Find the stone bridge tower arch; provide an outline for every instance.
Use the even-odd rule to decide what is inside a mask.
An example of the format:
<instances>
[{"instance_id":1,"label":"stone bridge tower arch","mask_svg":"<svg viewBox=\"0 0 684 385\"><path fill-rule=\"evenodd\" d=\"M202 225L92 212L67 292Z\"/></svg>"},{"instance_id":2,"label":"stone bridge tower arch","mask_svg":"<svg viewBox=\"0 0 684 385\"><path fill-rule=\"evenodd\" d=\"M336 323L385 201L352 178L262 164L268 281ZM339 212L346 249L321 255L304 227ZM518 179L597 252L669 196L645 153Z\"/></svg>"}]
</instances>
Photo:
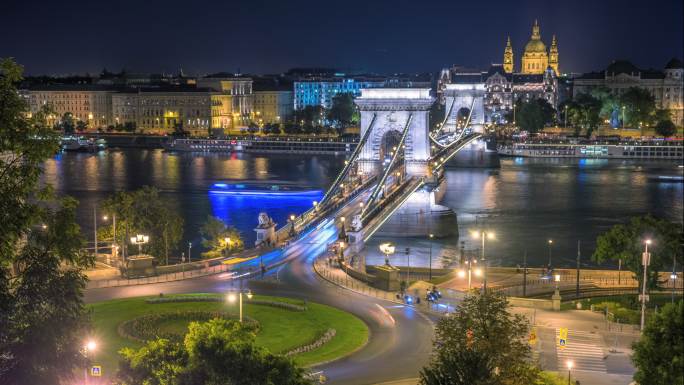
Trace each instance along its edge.
<instances>
[{"instance_id":1,"label":"stone bridge tower arch","mask_svg":"<svg viewBox=\"0 0 684 385\"><path fill-rule=\"evenodd\" d=\"M456 84L447 84L444 92L446 113L448 113L451 105L453 104L451 111L445 122L444 127L444 132L456 132L458 112L462 109L472 110L470 125L475 132L484 133L484 107L485 83L458 83Z\"/></svg>"},{"instance_id":2,"label":"stone bridge tower arch","mask_svg":"<svg viewBox=\"0 0 684 385\"><path fill-rule=\"evenodd\" d=\"M422 176L428 174L428 164L430 157L429 128L429 111L434 101L429 88L375 88L362 90L361 96L355 100L361 115L360 124L361 130L360 134L362 138L368 129L373 130L361 151L358 162L360 171L368 175L376 174L381 172L383 164L382 154L383 140L395 132L402 133L408 121L410 115L411 119L405 143L404 154L406 173L410 175ZM373 127L369 126L375 115Z\"/></svg>"}]
</instances>

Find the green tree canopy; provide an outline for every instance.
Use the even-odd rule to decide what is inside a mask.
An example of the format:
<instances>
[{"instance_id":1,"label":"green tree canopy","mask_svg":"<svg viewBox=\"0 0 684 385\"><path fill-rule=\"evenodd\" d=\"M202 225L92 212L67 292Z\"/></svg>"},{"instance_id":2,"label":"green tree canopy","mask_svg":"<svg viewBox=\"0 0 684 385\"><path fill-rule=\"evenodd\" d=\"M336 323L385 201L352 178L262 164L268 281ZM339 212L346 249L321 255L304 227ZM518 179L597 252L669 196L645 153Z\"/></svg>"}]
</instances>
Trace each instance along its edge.
<instances>
[{"instance_id":1,"label":"green tree canopy","mask_svg":"<svg viewBox=\"0 0 684 385\"><path fill-rule=\"evenodd\" d=\"M595 97L589 94L581 93L574 98L571 102L567 103L567 120L575 129L575 135L580 135L582 129L584 129L587 136L591 136L592 131L597 128L600 123L600 114L602 107L601 101Z\"/></svg>"},{"instance_id":2,"label":"green tree canopy","mask_svg":"<svg viewBox=\"0 0 684 385\"><path fill-rule=\"evenodd\" d=\"M531 349L527 342L529 327L527 320L522 315L513 315L508 312L508 304L504 295L490 291L484 294L474 291L466 295L458 311L451 316L440 319L437 324L433 355L430 365L421 372L421 383L427 385L447 383L463 384L533 384L539 377L539 371L528 363L531 353ZM478 357L483 358L478 365L470 370L454 362L454 356L469 361L475 361ZM494 373L483 373L488 369L493 369ZM436 383L431 379L440 379Z\"/></svg>"},{"instance_id":3,"label":"green tree canopy","mask_svg":"<svg viewBox=\"0 0 684 385\"><path fill-rule=\"evenodd\" d=\"M516 124L524 130L533 133L540 131L547 124L554 122L555 111L553 107L544 99L539 98L524 102L520 98L516 103Z\"/></svg>"},{"instance_id":4,"label":"green tree canopy","mask_svg":"<svg viewBox=\"0 0 684 385\"><path fill-rule=\"evenodd\" d=\"M328 120L335 122L339 127L343 129L353 123L356 110L354 103L353 96L351 93L342 93L334 96L333 99L332 105L327 115Z\"/></svg>"},{"instance_id":5,"label":"green tree canopy","mask_svg":"<svg viewBox=\"0 0 684 385\"><path fill-rule=\"evenodd\" d=\"M641 337L633 346L634 353L632 359L636 367L634 378L639 384L661 385L680 384L684 383L684 302L681 300L674 304L668 304L650 318L646 324Z\"/></svg>"},{"instance_id":6,"label":"green tree canopy","mask_svg":"<svg viewBox=\"0 0 684 385\"><path fill-rule=\"evenodd\" d=\"M78 251L84 244L75 220L76 201L70 198L56 199L50 187L40 188L38 184L42 163L59 149L59 137L46 123L47 108L30 115L28 106L17 91L16 86L22 79L22 68L10 59L1 59L0 64L0 384L56 384L65 383L72 378L76 368L84 365L84 359L80 352L86 334L87 318L81 294L87 280L81 269L91 265L92 260Z\"/></svg>"},{"instance_id":7,"label":"green tree canopy","mask_svg":"<svg viewBox=\"0 0 684 385\"><path fill-rule=\"evenodd\" d=\"M614 226L606 232L597 237L597 246L591 258L598 263L622 260L625 267L634 273L635 279L641 282L643 277L642 254L644 250L644 241L649 238L652 242L648 249L651 255L651 262L648 268L648 288L655 288L658 283L658 271L667 271L675 257L681 266L682 256L681 244L682 240L682 223L674 223L648 215L641 217L633 217L628 224L619 224Z\"/></svg>"},{"instance_id":8,"label":"green tree canopy","mask_svg":"<svg viewBox=\"0 0 684 385\"><path fill-rule=\"evenodd\" d=\"M653 115L656 110L655 100L652 94L647 89L638 87L630 87L625 92L620 95L619 99L620 105L625 107L625 123L632 127L638 127L640 122L644 125L649 125L653 123Z\"/></svg>"},{"instance_id":9,"label":"green tree canopy","mask_svg":"<svg viewBox=\"0 0 684 385\"><path fill-rule=\"evenodd\" d=\"M200 230L202 238L202 246L210 250L202 254L205 258L211 258L218 257L227 252L241 250L244 246L243 241L239 232L235 227L230 226L226 226L224 222L218 218L210 215L207 220Z\"/></svg>"},{"instance_id":10,"label":"green tree canopy","mask_svg":"<svg viewBox=\"0 0 684 385\"><path fill-rule=\"evenodd\" d=\"M163 339L148 342L146 346L138 350L126 348L120 352L123 358L118 375L119 383L123 385L146 384L162 384L191 385L195 384L218 385L228 384L235 385L308 385L312 383L304 377L304 370L300 368L290 359L283 356L271 354L264 348L255 345L255 335L251 329L245 328L234 320L214 319L205 323L191 322L183 343L176 343Z\"/></svg>"},{"instance_id":11,"label":"green tree canopy","mask_svg":"<svg viewBox=\"0 0 684 385\"><path fill-rule=\"evenodd\" d=\"M139 234L150 235L149 243L143 246L143 251L160 259L163 257L165 261L169 254L178 249L183 233L183 220L174 204L168 198L160 196L159 191L153 187L145 186L141 189L131 192L118 192L106 200L99 211L109 216L116 215L117 224L117 245L128 245L130 237ZM101 228L99 235L102 239L113 239L113 223Z\"/></svg>"},{"instance_id":12,"label":"green tree canopy","mask_svg":"<svg viewBox=\"0 0 684 385\"><path fill-rule=\"evenodd\" d=\"M664 119L658 121L655 126L655 130L658 135L665 137L669 137L673 135L676 131L676 127L672 120L668 119Z\"/></svg>"},{"instance_id":13,"label":"green tree canopy","mask_svg":"<svg viewBox=\"0 0 684 385\"><path fill-rule=\"evenodd\" d=\"M67 112L63 114L63 115L57 125L57 128L63 131L63 133L68 135L74 133L76 126L76 121L73 116L72 112Z\"/></svg>"}]
</instances>

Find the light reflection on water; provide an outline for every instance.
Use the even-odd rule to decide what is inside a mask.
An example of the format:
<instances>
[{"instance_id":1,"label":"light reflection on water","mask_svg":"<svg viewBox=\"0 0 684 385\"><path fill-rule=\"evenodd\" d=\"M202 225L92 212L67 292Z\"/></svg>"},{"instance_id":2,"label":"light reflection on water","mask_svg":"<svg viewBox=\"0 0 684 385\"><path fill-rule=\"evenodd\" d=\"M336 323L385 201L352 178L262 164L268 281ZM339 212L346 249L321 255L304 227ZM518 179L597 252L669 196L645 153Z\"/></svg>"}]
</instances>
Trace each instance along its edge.
<instances>
[{"instance_id":1,"label":"light reflection on water","mask_svg":"<svg viewBox=\"0 0 684 385\"><path fill-rule=\"evenodd\" d=\"M682 170L671 163L660 163L611 160L535 159L516 158L502 160L502 168L497 170L468 168L447 171L447 190L442 204L450 207L458 213L460 234L465 234L478 223L486 225L497 233L497 240L487 243L487 253L491 259L509 265L519 264L526 249L530 263L540 263L548 260L547 238L554 238L553 255L557 263L572 265L575 259L577 239L582 240L582 258L588 258L597 235L612 225L626 220L631 216L650 213L682 222L684 196L682 182L656 180L657 175L681 175ZM111 150L100 154L59 154L45 164L44 180L54 185L58 192L76 197L81 203L78 209L78 219L86 236L92 233L92 207L116 191L137 189L145 185L156 186L166 196L172 199L186 222L184 242L193 241L193 251L200 240L198 230L209 214L221 217L241 230L247 245L253 244L258 212L265 211L279 223L284 224L291 213L300 213L310 208L315 197L277 197L270 199L209 194L210 187L216 182L286 182L316 190L325 190L342 167L344 156L217 154L199 155L166 153L160 150ZM475 248L475 243L464 235L467 248Z\"/></svg>"},{"instance_id":2,"label":"light reflection on water","mask_svg":"<svg viewBox=\"0 0 684 385\"><path fill-rule=\"evenodd\" d=\"M595 246L596 236L614 224L626 221L629 217L650 213L681 223L684 203L684 182L665 182L655 179L661 175L683 175L673 162L642 162L615 160L538 159L502 159L501 170L469 169L448 170L447 175L447 191L442 203L456 211L459 219L459 231L468 250L478 248L477 242L466 236L471 228L484 226L496 232L496 240L486 244L486 252L498 263L509 265L521 264L524 252L528 251L528 261L538 264L548 262L548 238L554 239L552 254L555 264L573 265L577 252L577 240L581 241L582 258L587 261Z\"/></svg>"},{"instance_id":3,"label":"light reflection on water","mask_svg":"<svg viewBox=\"0 0 684 385\"><path fill-rule=\"evenodd\" d=\"M185 233L182 245L193 242L193 251L200 241L199 229L209 215L217 215L240 230L247 245L253 244L255 237L253 229L257 225L258 212L265 211L279 223L284 224L290 214L304 212L312 206L312 200L320 200L320 195L307 195L303 197L237 197L208 193L213 183L220 182L237 182L244 181L277 183L284 182L304 187L308 190L323 190L328 186L343 164L344 158L339 156L298 156L274 154L266 155L232 154L209 154L203 155L167 153L160 150L127 150L112 149L99 154L71 153L59 154L45 163L43 180L53 185L59 193L73 196L80 201L77 214L84 235L92 234L92 207L117 191L137 189L145 185L155 186L166 196L171 199L185 220Z\"/></svg>"}]
</instances>

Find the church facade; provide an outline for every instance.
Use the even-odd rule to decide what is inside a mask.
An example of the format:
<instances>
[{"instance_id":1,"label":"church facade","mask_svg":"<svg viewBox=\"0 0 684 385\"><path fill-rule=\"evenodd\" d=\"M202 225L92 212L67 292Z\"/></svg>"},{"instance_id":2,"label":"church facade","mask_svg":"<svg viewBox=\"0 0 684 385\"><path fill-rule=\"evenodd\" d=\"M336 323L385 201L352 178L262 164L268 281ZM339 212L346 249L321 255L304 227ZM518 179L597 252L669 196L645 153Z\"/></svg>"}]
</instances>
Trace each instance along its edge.
<instances>
[{"instance_id":1,"label":"church facade","mask_svg":"<svg viewBox=\"0 0 684 385\"><path fill-rule=\"evenodd\" d=\"M541 39L540 25L535 20L530 39L525 46L521 59L520 70L516 71L514 50L509 36L504 50L503 64L492 64L487 71L470 70L455 66L447 69L443 69L440 75L438 90L442 91L449 84L470 84L485 83L485 124L502 124L513 123L508 121L507 116L514 115L513 107L516 100L521 99L527 101L539 98L544 99L556 109L559 102L558 92L559 58L557 42L554 35L549 50ZM445 98L440 98L443 103Z\"/></svg>"}]
</instances>

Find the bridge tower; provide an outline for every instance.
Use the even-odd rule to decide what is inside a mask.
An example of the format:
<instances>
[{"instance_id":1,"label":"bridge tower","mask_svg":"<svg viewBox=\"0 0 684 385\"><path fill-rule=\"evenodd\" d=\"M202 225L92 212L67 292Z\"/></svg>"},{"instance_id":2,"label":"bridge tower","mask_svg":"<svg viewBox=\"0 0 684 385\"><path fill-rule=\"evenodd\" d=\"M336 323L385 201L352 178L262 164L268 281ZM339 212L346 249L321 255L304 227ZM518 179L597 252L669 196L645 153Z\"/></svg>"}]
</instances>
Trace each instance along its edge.
<instances>
[{"instance_id":1,"label":"bridge tower","mask_svg":"<svg viewBox=\"0 0 684 385\"><path fill-rule=\"evenodd\" d=\"M429 110L434 101L430 94L430 89L424 88L378 88L376 89L361 89L361 96L355 99L361 114L360 125L362 132L359 134L363 137L367 130L372 130L360 153L358 163L359 171L366 175L372 175L381 173L383 165L390 156L390 152L398 144L403 131L408 124L408 130L404 146L404 161L406 174L410 176L424 176L428 174L428 162L430 158L429 127Z\"/></svg>"},{"instance_id":2,"label":"bridge tower","mask_svg":"<svg viewBox=\"0 0 684 385\"><path fill-rule=\"evenodd\" d=\"M477 83L467 83L447 84L444 92L446 113L450 114L445 119L444 132L457 132L457 122L466 120L470 113L470 126L474 132L484 133L484 121L485 117L484 110L485 83Z\"/></svg>"}]
</instances>

